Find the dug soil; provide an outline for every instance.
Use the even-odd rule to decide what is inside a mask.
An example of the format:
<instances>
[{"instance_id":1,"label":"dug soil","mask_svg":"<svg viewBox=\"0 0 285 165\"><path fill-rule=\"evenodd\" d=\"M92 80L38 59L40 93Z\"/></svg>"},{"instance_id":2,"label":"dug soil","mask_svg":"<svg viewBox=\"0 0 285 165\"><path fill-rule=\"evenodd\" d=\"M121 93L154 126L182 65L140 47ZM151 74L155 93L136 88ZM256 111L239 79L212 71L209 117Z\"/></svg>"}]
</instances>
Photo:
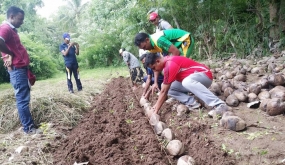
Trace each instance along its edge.
<instances>
[{"instance_id":1,"label":"dug soil","mask_svg":"<svg viewBox=\"0 0 285 165\"><path fill-rule=\"evenodd\" d=\"M55 144L59 144L54 150L54 164L66 165L71 165L77 163L89 162L88 165L176 165L180 156L172 156L167 153L165 149L166 142L160 139L162 138L155 134L153 129L144 113L143 108L139 106L139 100L142 93L142 88L132 91L130 80L126 78L120 77L114 79L106 85L104 90L101 94L97 96L90 111L86 114L76 127L69 131L62 132L67 136L65 138L57 139ZM179 140L184 144L185 150L184 155L188 155L194 158L196 165L225 165L278 164L282 164L285 158L285 136L283 135L285 122L283 115L273 117L267 116L264 112L257 109L248 109L245 103L231 110L247 122L247 129L240 132L236 132L224 129L219 126L219 121L209 118L207 115L208 110L203 108L197 111L178 117L174 107L179 102L173 102L168 104L166 102L162 107L160 115L160 120L166 123L169 128L175 133L175 139ZM153 103L157 96L152 98Z\"/></svg>"}]
</instances>

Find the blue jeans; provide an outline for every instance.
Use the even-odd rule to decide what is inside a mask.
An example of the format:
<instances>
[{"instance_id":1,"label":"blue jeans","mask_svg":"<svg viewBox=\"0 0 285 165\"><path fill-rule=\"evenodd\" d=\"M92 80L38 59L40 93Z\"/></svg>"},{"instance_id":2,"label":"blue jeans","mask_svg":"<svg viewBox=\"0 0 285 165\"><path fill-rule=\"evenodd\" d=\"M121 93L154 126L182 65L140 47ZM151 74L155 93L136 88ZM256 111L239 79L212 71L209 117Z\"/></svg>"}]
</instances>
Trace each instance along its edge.
<instances>
[{"instance_id":1,"label":"blue jeans","mask_svg":"<svg viewBox=\"0 0 285 165\"><path fill-rule=\"evenodd\" d=\"M31 115L29 107L30 97L30 88L28 84L27 69L15 69L11 71L9 71L10 77L10 81L14 89L16 99L16 103L20 120L24 131L27 132L31 129L35 127L34 122Z\"/></svg>"},{"instance_id":2,"label":"blue jeans","mask_svg":"<svg viewBox=\"0 0 285 165\"><path fill-rule=\"evenodd\" d=\"M74 63L72 64L66 64L66 71L67 79L68 89L69 91L73 91L73 85L71 80L72 74L73 73L76 83L77 87L78 90L82 90L82 86L79 76L79 70L78 63Z\"/></svg>"}]
</instances>

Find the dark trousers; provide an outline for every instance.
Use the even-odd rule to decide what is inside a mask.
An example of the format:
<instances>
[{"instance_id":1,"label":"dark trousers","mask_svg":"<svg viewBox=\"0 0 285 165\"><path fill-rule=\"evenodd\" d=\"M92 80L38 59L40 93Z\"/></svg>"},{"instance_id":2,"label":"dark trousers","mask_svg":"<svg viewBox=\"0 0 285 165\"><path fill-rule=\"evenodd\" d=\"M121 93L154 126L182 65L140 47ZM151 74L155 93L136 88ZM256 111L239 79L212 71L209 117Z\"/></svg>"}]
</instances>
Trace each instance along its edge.
<instances>
[{"instance_id":1,"label":"dark trousers","mask_svg":"<svg viewBox=\"0 0 285 165\"><path fill-rule=\"evenodd\" d=\"M73 85L71 79L73 73L76 82L77 88L78 90L82 90L82 86L79 75L79 70L78 63L74 63L72 64L66 64L66 69L67 81L68 89L69 91L73 91Z\"/></svg>"},{"instance_id":2,"label":"dark trousers","mask_svg":"<svg viewBox=\"0 0 285 165\"><path fill-rule=\"evenodd\" d=\"M157 81L159 89L161 89L161 85L163 82L163 77L161 78L160 76ZM154 77L152 77L151 80L150 85L153 85L154 83ZM149 76L144 76L143 81L146 82L148 77Z\"/></svg>"}]
</instances>

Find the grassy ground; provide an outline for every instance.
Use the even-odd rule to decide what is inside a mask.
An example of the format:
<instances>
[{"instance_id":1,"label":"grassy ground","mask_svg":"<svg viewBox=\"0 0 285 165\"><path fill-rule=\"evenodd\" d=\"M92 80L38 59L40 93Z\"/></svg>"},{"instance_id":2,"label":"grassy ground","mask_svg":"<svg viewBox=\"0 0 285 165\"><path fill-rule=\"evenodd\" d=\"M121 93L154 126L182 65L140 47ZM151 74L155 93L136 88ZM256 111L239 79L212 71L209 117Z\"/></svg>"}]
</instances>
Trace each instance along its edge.
<instances>
[{"instance_id":1,"label":"grassy ground","mask_svg":"<svg viewBox=\"0 0 285 165\"><path fill-rule=\"evenodd\" d=\"M74 126L82 118L82 114L90 108L92 103L95 95L100 93L105 84L112 78L120 76L128 77L129 73L126 67L111 67L107 68L100 68L89 70L82 70L80 73L80 77L83 87L83 91L78 92L75 83L74 78L72 78L74 86L75 94L70 94L67 89L66 75L63 73L55 75L54 78L45 80L37 81L33 87L32 86L30 108L36 124L40 125L45 134L39 138L35 137L36 139L28 137L22 134L21 127L18 116L14 95L14 90L10 84L1 84L0 87L1 92L0 99L0 140L0 164L21 164L21 162L30 163L36 162L40 164L51 164L51 159L48 154L42 152L37 152L38 148L45 147L53 137L58 136L56 132L52 129L54 124L59 124L63 126L70 127ZM19 154L15 154L15 149L22 145L28 145L29 147L28 152L23 155ZM37 145L30 145L27 141L31 142L31 140Z\"/></svg>"}]
</instances>

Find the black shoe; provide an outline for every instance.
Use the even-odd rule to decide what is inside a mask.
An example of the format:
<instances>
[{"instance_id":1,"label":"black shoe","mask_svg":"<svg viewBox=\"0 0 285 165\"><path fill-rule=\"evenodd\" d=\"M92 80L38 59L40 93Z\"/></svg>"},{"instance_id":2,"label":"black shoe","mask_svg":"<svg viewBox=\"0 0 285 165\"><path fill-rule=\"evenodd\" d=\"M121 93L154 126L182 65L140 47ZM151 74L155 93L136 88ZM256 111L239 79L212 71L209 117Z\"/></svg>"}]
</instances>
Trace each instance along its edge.
<instances>
[{"instance_id":1,"label":"black shoe","mask_svg":"<svg viewBox=\"0 0 285 165\"><path fill-rule=\"evenodd\" d=\"M73 90L69 90L70 93L74 93L74 91Z\"/></svg>"},{"instance_id":2,"label":"black shoe","mask_svg":"<svg viewBox=\"0 0 285 165\"><path fill-rule=\"evenodd\" d=\"M82 89L78 89L78 91L82 91Z\"/></svg>"}]
</instances>

